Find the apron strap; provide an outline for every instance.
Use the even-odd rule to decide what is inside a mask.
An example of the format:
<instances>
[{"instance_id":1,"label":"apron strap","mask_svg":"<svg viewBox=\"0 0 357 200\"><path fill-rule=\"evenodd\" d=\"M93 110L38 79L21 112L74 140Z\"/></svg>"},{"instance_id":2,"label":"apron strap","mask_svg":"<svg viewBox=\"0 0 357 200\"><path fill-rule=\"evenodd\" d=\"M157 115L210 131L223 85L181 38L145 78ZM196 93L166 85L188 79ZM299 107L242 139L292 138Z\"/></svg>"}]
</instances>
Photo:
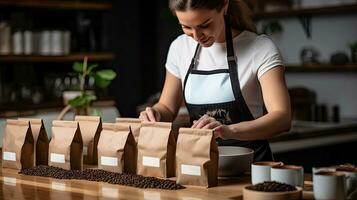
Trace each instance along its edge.
<instances>
[{"instance_id":1,"label":"apron strap","mask_svg":"<svg viewBox=\"0 0 357 200\"><path fill-rule=\"evenodd\" d=\"M241 113L245 113L243 117L245 121L249 120L253 120L254 118L249 109L244 98L240 88L240 83L238 73L236 57L234 51L232 36L230 19L228 15L225 15L225 30L227 49L227 59L229 67L230 76L232 88L235 99L235 100L239 106L239 109L243 112Z\"/></svg>"}]
</instances>

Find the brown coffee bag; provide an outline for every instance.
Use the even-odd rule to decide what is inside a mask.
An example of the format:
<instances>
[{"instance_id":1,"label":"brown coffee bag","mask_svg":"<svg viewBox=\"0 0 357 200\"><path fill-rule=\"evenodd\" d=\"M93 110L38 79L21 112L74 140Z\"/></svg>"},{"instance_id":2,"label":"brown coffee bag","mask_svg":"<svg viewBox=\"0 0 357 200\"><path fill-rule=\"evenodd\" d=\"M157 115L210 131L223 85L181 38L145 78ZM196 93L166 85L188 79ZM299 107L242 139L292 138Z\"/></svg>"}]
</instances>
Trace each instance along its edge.
<instances>
[{"instance_id":1,"label":"brown coffee bag","mask_svg":"<svg viewBox=\"0 0 357 200\"><path fill-rule=\"evenodd\" d=\"M98 162L98 158L97 147L100 134L102 130L102 125L101 118L98 116L75 116L75 121L78 121L82 137L83 145L83 163L85 164L96 165Z\"/></svg>"},{"instance_id":2,"label":"brown coffee bag","mask_svg":"<svg viewBox=\"0 0 357 200\"><path fill-rule=\"evenodd\" d=\"M136 143L128 125L123 125L112 123L103 123L103 129L100 136L98 146L98 168L109 171L114 172L123 173L123 172L135 174L136 172L136 160L134 159L136 148Z\"/></svg>"},{"instance_id":3,"label":"brown coffee bag","mask_svg":"<svg viewBox=\"0 0 357 200\"><path fill-rule=\"evenodd\" d=\"M176 157L176 167L177 183L184 185L191 185L209 187L216 186L218 181L218 150L216 142L212 130L202 129L180 128L177 142Z\"/></svg>"},{"instance_id":4,"label":"brown coffee bag","mask_svg":"<svg viewBox=\"0 0 357 200\"><path fill-rule=\"evenodd\" d=\"M140 131L142 120L137 118L116 118L116 123L125 125L129 125L131 129L131 131L137 143L138 139Z\"/></svg>"},{"instance_id":5,"label":"brown coffee bag","mask_svg":"<svg viewBox=\"0 0 357 200\"><path fill-rule=\"evenodd\" d=\"M3 142L2 153L3 151L2 160L3 158L2 165L5 168L10 168L19 170L34 167L34 140L31 131L31 127L29 122L27 121L12 120L8 119L6 123L5 130L3 138Z\"/></svg>"},{"instance_id":6,"label":"brown coffee bag","mask_svg":"<svg viewBox=\"0 0 357 200\"><path fill-rule=\"evenodd\" d=\"M137 173L140 175L147 176L151 176L163 178L171 177L175 175L175 153L176 145L174 137L171 131L171 123L157 122L144 122L141 127L138 142L138 150Z\"/></svg>"},{"instance_id":7,"label":"brown coffee bag","mask_svg":"<svg viewBox=\"0 0 357 200\"><path fill-rule=\"evenodd\" d=\"M58 121L56 120L52 122L52 138L49 145L49 165L66 169L82 170L83 162L82 156L83 146L82 138L78 122L70 121Z\"/></svg>"},{"instance_id":8,"label":"brown coffee bag","mask_svg":"<svg viewBox=\"0 0 357 200\"><path fill-rule=\"evenodd\" d=\"M19 120L22 120L29 121L31 126L31 130L34 140L35 147L34 160L34 165L48 165L48 158L49 140L42 119L24 118L19 118Z\"/></svg>"}]
</instances>

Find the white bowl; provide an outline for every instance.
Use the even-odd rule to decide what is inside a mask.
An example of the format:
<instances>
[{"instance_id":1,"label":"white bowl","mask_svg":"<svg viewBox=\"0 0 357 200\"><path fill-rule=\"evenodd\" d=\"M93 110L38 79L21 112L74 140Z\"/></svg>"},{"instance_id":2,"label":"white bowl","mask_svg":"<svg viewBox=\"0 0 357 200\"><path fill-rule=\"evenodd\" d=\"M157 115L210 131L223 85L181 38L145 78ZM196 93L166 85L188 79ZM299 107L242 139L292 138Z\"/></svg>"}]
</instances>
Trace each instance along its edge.
<instances>
[{"instance_id":1,"label":"white bowl","mask_svg":"<svg viewBox=\"0 0 357 200\"><path fill-rule=\"evenodd\" d=\"M242 174L247 171L250 171L251 164L253 161L254 151L251 149L242 147L232 146L220 146L218 147L219 155L219 163L218 176L222 177L225 176L237 176Z\"/></svg>"}]
</instances>

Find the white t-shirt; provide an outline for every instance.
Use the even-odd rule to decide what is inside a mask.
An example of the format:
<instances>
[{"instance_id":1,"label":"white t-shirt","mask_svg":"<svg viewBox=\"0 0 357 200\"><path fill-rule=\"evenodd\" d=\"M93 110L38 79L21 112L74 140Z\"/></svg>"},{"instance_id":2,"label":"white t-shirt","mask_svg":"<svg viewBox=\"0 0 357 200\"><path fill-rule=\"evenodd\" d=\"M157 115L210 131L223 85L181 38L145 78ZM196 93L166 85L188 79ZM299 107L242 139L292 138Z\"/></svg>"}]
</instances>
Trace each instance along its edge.
<instances>
[{"instance_id":1,"label":"white t-shirt","mask_svg":"<svg viewBox=\"0 0 357 200\"><path fill-rule=\"evenodd\" d=\"M247 104L254 117L257 118L263 115L263 100L260 85L258 79L266 72L272 68L278 66L282 66L283 64L279 51L275 44L265 35L258 35L252 32L244 31L234 38L233 37L233 42L235 53L237 60L238 72L241 90ZM184 34L173 41L170 47L166 63L166 69L172 74L181 80L182 84L185 77L195 51L197 43L194 39ZM198 62L195 66L197 70L209 71L219 69L228 69L226 49L226 43L215 43L211 46L206 48L202 47L198 58Z\"/></svg>"}]
</instances>

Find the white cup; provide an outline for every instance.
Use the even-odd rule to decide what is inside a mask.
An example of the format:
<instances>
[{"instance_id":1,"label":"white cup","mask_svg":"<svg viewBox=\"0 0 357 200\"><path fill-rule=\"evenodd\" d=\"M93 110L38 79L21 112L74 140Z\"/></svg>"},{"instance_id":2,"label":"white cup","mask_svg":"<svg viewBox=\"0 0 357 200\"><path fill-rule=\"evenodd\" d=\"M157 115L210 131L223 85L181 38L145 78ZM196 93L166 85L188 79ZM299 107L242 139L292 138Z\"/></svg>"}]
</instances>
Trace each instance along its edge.
<instances>
[{"instance_id":1,"label":"white cup","mask_svg":"<svg viewBox=\"0 0 357 200\"><path fill-rule=\"evenodd\" d=\"M271 180L271 168L274 166L281 166L284 164L281 162L273 162L268 161L264 162L256 162L251 164L251 178L252 184L262 183L262 182Z\"/></svg>"},{"instance_id":2,"label":"white cup","mask_svg":"<svg viewBox=\"0 0 357 200\"><path fill-rule=\"evenodd\" d=\"M13 33L12 40L13 43L12 44L13 52L12 53L16 55L24 54L23 53L23 33L21 31L17 31Z\"/></svg>"},{"instance_id":3,"label":"white cup","mask_svg":"<svg viewBox=\"0 0 357 200\"><path fill-rule=\"evenodd\" d=\"M24 34L24 54L27 55L33 54L33 42L34 42L33 38L33 34L32 32L27 30L28 31L24 31L23 36Z\"/></svg>"},{"instance_id":4,"label":"white cup","mask_svg":"<svg viewBox=\"0 0 357 200\"><path fill-rule=\"evenodd\" d=\"M303 187L304 181L304 169L302 166L290 165L285 165L281 166L276 166L271 168L271 180L295 186Z\"/></svg>"},{"instance_id":5,"label":"white cup","mask_svg":"<svg viewBox=\"0 0 357 200\"><path fill-rule=\"evenodd\" d=\"M51 53L51 32L46 30L44 31L42 31L39 35L39 53L42 55L50 55Z\"/></svg>"},{"instance_id":6,"label":"white cup","mask_svg":"<svg viewBox=\"0 0 357 200\"><path fill-rule=\"evenodd\" d=\"M6 22L0 22L0 55L6 55L11 53L11 29Z\"/></svg>"},{"instance_id":7,"label":"white cup","mask_svg":"<svg viewBox=\"0 0 357 200\"><path fill-rule=\"evenodd\" d=\"M341 171L338 170L336 171L341 172L345 174L347 180L346 181L346 188L348 196L348 198L346 199L353 200L357 200L357 170L351 171L345 171L341 170Z\"/></svg>"},{"instance_id":8,"label":"white cup","mask_svg":"<svg viewBox=\"0 0 357 200\"><path fill-rule=\"evenodd\" d=\"M312 172L313 174L324 171L324 172L328 171L330 172L334 172L336 171L336 167L330 166L332 167L314 167L312 168Z\"/></svg>"},{"instance_id":9,"label":"white cup","mask_svg":"<svg viewBox=\"0 0 357 200\"><path fill-rule=\"evenodd\" d=\"M63 36L62 31L58 30L54 30L50 32L51 50L51 55L63 55L64 51L63 44Z\"/></svg>"},{"instance_id":10,"label":"white cup","mask_svg":"<svg viewBox=\"0 0 357 200\"><path fill-rule=\"evenodd\" d=\"M314 195L315 199L319 200L328 199L340 200L351 199L356 199L356 188L347 188L352 186L348 184L355 181L355 179L349 176L348 176L343 172L330 172L326 171L328 172L319 172L313 175L313 180L314 178L313 185Z\"/></svg>"}]
</instances>

